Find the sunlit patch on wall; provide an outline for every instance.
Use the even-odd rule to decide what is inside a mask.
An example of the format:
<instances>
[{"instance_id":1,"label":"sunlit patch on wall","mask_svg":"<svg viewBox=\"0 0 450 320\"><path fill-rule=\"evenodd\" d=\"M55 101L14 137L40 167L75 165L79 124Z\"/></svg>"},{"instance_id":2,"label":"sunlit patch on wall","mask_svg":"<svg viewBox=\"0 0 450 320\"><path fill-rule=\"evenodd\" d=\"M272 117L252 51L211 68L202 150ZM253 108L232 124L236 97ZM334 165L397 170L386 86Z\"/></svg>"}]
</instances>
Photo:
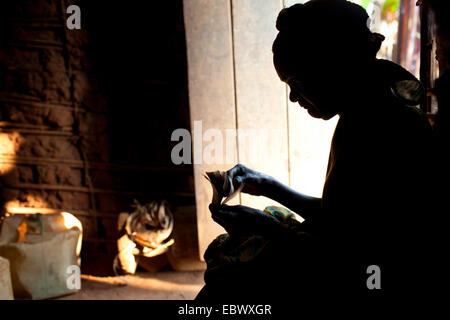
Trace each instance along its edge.
<instances>
[{"instance_id":1,"label":"sunlit patch on wall","mask_svg":"<svg viewBox=\"0 0 450 320\"><path fill-rule=\"evenodd\" d=\"M17 132L0 132L0 175L4 175L12 170L15 166L15 158L17 151L18 151L23 140L23 137Z\"/></svg>"}]
</instances>

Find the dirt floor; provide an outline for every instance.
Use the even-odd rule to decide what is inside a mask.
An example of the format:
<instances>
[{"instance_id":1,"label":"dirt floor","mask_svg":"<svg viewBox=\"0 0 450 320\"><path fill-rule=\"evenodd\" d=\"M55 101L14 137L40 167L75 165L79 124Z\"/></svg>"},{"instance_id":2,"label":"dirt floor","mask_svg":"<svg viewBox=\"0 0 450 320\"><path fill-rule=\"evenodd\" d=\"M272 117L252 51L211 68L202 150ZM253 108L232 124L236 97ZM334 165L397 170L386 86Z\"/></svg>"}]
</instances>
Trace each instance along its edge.
<instances>
[{"instance_id":1,"label":"dirt floor","mask_svg":"<svg viewBox=\"0 0 450 320\"><path fill-rule=\"evenodd\" d=\"M203 277L204 271L192 271L188 272L172 271L164 271L156 273L145 273L145 272L119 277L99 277L86 275L82 275L82 287L80 292L60 298L62 300L164 300L168 299L175 300L193 300L204 284ZM125 281L128 283L126 286Z\"/></svg>"}]
</instances>

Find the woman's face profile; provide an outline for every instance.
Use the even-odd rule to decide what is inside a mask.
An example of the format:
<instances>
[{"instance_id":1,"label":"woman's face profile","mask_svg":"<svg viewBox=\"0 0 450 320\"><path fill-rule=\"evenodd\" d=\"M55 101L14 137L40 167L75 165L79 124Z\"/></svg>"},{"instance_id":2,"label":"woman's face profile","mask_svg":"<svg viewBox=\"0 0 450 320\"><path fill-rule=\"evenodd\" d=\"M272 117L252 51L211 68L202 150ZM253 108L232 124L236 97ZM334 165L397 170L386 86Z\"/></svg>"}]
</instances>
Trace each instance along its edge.
<instances>
[{"instance_id":1,"label":"woman's face profile","mask_svg":"<svg viewBox=\"0 0 450 320\"><path fill-rule=\"evenodd\" d=\"M338 113L330 100L326 98L326 95L330 93L328 86L324 78L322 80L318 79L317 75L311 74L308 76L308 67L304 66L303 68L297 64L296 68L291 67L288 63L282 61L278 58L274 58L274 65L280 79L288 85L290 90L289 97L290 101L294 103L297 102L302 107L306 109L310 116L326 120L330 119Z\"/></svg>"}]
</instances>

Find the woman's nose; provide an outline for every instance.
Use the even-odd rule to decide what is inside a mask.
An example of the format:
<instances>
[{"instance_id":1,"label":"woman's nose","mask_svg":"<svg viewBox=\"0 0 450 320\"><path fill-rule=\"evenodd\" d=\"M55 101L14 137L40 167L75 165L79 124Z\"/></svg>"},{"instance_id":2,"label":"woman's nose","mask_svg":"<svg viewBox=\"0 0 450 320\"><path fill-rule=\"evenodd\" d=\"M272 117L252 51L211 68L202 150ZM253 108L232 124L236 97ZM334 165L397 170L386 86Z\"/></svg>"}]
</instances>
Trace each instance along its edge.
<instances>
[{"instance_id":1,"label":"woman's nose","mask_svg":"<svg viewBox=\"0 0 450 320\"><path fill-rule=\"evenodd\" d=\"M294 103L298 101L299 99L299 97L291 88L289 96L290 101Z\"/></svg>"}]
</instances>

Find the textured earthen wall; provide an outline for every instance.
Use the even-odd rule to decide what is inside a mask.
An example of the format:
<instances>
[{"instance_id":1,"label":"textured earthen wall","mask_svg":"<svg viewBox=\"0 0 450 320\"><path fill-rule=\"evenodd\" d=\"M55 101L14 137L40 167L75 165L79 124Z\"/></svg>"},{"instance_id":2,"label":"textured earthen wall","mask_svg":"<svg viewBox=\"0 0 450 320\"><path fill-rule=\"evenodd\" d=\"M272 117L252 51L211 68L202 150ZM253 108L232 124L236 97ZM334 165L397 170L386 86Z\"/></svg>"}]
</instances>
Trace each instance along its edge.
<instances>
[{"instance_id":1,"label":"textured earthen wall","mask_svg":"<svg viewBox=\"0 0 450 320\"><path fill-rule=\"evenodd\" d=\"M188 205L193 203L192 167L178 168L171 164L170 151L173 144L170 140L172 130L180 127L189 128L186 81L186 63L181 1L158 5L149 4L143 9L142 2L114 5L107 1L9 0L0 4L0 151L2 203L10 208L55 208L75 213L82 222L85 229L85 247L95 244L114 246L116 223L115 217L119 212L130 210L130 205L135 198L142 202L166 197L173 205ZM69 4L77 4L81 7L82 30L66 29L66 9Z\"/></svg>"},{"instance_id":2,"label":"textured earthen wall","mask_svg":"<svg viewBox=\"0 0 450 320\"><path fill-rule=\"evenodd\" d=\"M8 2L2 15L7 15L6 34L1 52L2 72L1 102L2 106L2 134L17 136L9 151L2 152L2 157L9 158L14 166L4 177L4 197L10 206L31 206L40 207L89 209L88 194L77 195L62 191L52 191L50 186L60 185L71 186L84 186L83 171L66 164L62 160L82 160L84 151L93 159L107 161L109 157L108 152L108 137L106 131L105 100L100 89L92 96L85 95L89 90L89 69L84 60L72 55L71 51L79 52L88 39L85 32L70 33L64 29L63 9L59 1L43 1L38 5L33 5L31 1ZM91 139L95 134L102 143L92 143ZM22 188L20 184L29 184L29 188ZM93 103L93 99L103 103L97 104ZM87 121L94 125L86 126Z\"/></svg>"}]
</instances>

